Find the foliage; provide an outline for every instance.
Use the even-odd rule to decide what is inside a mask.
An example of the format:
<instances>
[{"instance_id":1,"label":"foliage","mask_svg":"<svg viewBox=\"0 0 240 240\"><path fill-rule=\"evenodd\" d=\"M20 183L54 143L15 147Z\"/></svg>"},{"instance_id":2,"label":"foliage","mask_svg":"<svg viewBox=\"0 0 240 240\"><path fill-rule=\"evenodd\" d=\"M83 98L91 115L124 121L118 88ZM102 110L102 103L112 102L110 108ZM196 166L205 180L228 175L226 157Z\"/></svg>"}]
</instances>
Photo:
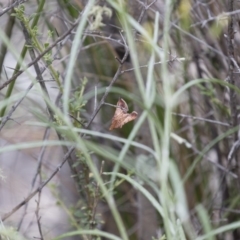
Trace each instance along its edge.
<instances>
[{"instance_id":1,"label":"foliage","mask_svg":"<svg viewBox=\"0 0 240 240\"><path fill-rule=\"evenodd\" d=\"M2 190L0 239L17 239L37 237L41 239L71 239L76 235L85 240L100 239L168 239L240 239L239 202L239 132L238 120L239 116L238 51L233 40L239 42L235 34L237 14L231 0L227 1L229 7L227 11L221 2L179 1L93 1L50 1L40 0L37 7L28 2L13 3L0 16L6 18L6 30L0 29L1 53L0 138L1 143L0 156L0 182ZM46 206L54 206L55 216L51 218ZM114 122L114 130L109 132L110 122ZM17 187L8 192L14 181ZM24 36L24 41L16 43L20 36ZM18 167L19 162L26 168ZM10 25L12 18L16 22ZM24 49L19 51L21 43ZM12 55L14 60L9 60Z\"/></svg>"}]
</instances>

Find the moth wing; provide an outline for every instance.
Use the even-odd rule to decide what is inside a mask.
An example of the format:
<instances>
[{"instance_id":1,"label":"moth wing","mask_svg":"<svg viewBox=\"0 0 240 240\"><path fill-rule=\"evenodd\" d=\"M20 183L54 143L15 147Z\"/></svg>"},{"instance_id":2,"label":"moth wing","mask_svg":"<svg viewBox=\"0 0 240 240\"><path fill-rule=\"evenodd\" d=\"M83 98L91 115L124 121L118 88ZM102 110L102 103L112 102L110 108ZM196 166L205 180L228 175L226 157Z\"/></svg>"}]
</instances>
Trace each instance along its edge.
<instances>
[{"instance_id":1,"label":"moth wing","mask_svg":"<svg viewBox=\"0 0 240 240\"><path fill-rule=\"evenodd\" d=\"M138 113L134 111L135 112L130 113L132 114L127 114L128 116L127 115L122 124L122 126L127 123L131 121L132 121L137 118L138 114Z\"/></svg>"},{"instance_id":2,"label":"moth wing","mask_svg":"<svg viewBox=\"0 0 240 240\"><path fill-rule=\"evenodd\" d=\"M126 102L121 98L120 98L117 104L118 107L121 107L118 109L120 109L125 113L127 113L129 109L128 110L128 106Z\"/></svg>"},{"instance_id":3,"label":"moth wing","mask_svg":"<svg viewBox=\"0 0 240 240\"><path fill-rule=\"evenodd\" d=\"M115 128L120 128L122 127L124 123L123 123L128 116L130 114L126 114L122 112L120 114L116 114L116 111L115 114L112 120L111 126L110 126L109 130L111 130Z\"/></svg>"}]
</instances>

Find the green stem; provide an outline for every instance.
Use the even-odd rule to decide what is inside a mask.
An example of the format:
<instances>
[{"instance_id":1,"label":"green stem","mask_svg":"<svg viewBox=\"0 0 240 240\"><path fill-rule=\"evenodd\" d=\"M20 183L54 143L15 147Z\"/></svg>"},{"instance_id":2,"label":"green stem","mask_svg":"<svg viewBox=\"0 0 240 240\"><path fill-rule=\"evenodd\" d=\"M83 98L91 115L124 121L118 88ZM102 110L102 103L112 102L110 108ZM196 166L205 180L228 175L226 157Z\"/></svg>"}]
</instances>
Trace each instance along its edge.
<instances>
[{"instance_id":1,"label":"green stem","mask_svg":"<svg viewBox=\"0 0 240 240\"><path fill-rule=\"evenodd\" d=\"M15 17L13 16L11 16L12 13L14 13L14 9L12 9L10 15L10 16L6 26L5 31L6 36L10 39L12 34L12 30L14 26L15 21ZM4 60L7 52L7 46L3 43L2 43L0 51L1 54L0 59L0 74L1 74L3 67Z\"/></svg>"}]
</instances>

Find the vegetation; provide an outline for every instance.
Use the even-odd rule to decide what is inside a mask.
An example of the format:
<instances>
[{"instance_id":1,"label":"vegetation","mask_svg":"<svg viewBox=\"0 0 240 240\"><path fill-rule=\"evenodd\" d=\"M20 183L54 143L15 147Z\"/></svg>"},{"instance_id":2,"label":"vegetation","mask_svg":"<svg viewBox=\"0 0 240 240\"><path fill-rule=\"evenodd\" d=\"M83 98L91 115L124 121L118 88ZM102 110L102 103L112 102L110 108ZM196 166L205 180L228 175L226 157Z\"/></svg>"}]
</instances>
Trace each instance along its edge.
<instances>
[{"instance_id":1,"label":"vegetation","mask_svg":"<svg viewBox=\"0 0 240 240\"><path fill-rule=\"evenodd\" d=\"M239 108L239 27L239 3L233 0L213 1L186 0L102 1L88 0L28 1L1 2L0 54L0 143L0 189L1 193L0 208L0 239L81 239L85 240L102 239L180 240L189 239L240 239L240 201Z\"/></svg>"}]
</instances>

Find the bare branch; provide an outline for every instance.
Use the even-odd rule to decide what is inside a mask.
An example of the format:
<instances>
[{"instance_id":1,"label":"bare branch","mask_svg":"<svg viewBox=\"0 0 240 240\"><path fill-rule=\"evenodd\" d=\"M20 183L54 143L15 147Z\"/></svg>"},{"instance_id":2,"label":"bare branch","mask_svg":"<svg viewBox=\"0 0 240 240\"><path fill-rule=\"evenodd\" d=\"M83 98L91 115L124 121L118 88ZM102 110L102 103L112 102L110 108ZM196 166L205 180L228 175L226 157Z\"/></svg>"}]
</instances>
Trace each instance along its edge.
<instances>
[{"instance_id":1,"label":"bare branch","mask_svg":"<svg viewBox=\"0 0 240 240\"><path fill-rule=\"evenodd\" d=\"M0 17L7 12L16 6L28 1L29 0L19 0L21 1L16 1L11 5L0 12Z\"/></svg>"}]
</instances>

